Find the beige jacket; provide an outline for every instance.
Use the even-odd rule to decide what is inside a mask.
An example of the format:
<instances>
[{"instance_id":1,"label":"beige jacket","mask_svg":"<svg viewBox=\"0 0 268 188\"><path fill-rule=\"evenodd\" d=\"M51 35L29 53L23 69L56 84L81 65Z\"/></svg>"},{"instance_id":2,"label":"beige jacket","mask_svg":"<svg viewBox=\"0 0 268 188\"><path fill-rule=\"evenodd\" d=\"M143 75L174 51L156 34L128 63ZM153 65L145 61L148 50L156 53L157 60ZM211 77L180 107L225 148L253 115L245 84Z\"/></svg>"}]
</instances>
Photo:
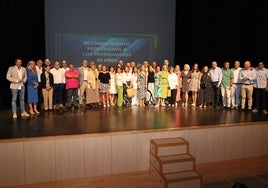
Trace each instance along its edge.
<instances>
[{"instance_id":1,"label":"beige jacket","mask_svg":"<svg viewBox=\"0 0 268 188\"><path fill-rule=\"evenodd\" d=\"M98 89L98 82L97 77L98 79L98 73L94 71L91 70L91 68L88 72L87 76L88 88L89 89Z\"/></svg>"},{"instance_id":2,"label":"beige jacket","mask_svg":"<svg viewBox=\"0 0 268 188\"><path fill-rule=\"evenodd\" d=\"M10 88L13 89L18 89L20 84L19 84L18 80L20 79L18 74L16 66L12 66L11 68L10 66L7 72L6 79L11 82L10 84ZM23 84L25 83L27 79L27 75L26 70L24 67L21 67L22 74Z\"/></svg>"}]
</instances>

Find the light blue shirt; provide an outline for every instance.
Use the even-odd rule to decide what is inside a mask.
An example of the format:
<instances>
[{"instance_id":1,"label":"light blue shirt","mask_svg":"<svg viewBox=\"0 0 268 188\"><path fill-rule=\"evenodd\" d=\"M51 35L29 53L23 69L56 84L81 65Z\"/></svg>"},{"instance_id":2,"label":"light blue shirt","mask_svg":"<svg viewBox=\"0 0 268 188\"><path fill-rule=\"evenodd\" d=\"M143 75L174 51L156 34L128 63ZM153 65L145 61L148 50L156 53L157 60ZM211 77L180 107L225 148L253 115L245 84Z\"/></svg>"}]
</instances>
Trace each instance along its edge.
<instances>
[{"instance_id":1,"label":"light blue shirt","mask_svg":"<svg viewBox=\"0 0 268 188\"><path fill-rule=\"evenodd\" d=\"M215 68L211 68L209 72L211 76L211 82L218 82L218 85L220 85L222 81L222 72L221 68L217 67L214 69Z\"/></svg>"},{"instance_id":2,"label":"light blue shirt","mask_svg":"<svg viewBox=\"0 0 268 188\"><path fill-rule=\"evenodd\" d=\"M239 79L240 78L242 84L254 84L254 83L256 80L256 73L255 69L251 68L247 70L244 68L240 71ZM250 79L248 80L244 80L242 79L246 77Z\"/></svg>"}]
</instances>

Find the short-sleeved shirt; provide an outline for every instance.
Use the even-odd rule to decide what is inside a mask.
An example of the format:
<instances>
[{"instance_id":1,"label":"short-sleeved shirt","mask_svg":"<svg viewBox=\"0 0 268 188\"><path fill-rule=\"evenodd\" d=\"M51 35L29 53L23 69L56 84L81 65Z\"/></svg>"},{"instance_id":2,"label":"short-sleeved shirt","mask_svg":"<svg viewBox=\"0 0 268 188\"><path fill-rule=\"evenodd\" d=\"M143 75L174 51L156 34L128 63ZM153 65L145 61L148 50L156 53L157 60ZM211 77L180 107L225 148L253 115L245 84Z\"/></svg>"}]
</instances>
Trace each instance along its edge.
<instances>
[{"instance_id":1,"label":"short-sleeved shirt","mask_svg":"<svg viewBox=\"0 0 268 188\"><path fill-rule=\"evenodd\" d=\"M107 84L108 84L110 79L111 79L109 72L103 73L104 72L100 72L98 76L98 78L100 81L100 83Z\"/></svg>"},{"instance_id":2,"label":"short-sleeved shirt","mask_svg":"<svg viewBox=\"0 0 268 188\"><path fill-rule=\"evenodd\" d=\"M230 80L234 78L233 71L230 69L222 69L222 79L221 86L225 87L229 87L231 85Z\"/></svg>"}]
</instances>

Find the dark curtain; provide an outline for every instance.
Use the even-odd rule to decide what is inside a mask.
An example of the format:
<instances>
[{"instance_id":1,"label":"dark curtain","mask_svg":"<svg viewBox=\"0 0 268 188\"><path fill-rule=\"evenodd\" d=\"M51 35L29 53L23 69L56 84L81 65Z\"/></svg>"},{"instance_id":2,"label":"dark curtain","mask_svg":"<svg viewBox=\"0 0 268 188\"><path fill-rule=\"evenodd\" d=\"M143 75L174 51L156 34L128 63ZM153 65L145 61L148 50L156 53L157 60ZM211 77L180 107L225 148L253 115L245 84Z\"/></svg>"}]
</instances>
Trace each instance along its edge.
<instances>
[{"instance_id":1,"label":"dark curtain","mask_svg":"<svg viewBox=\"0 0 268 188\"><path fill-rule=\"evenodd\" d=\"M0 74L1 89L0 94L0 109L11 106L11 93L9 89L9 84L6 78L6 74L8 67L14 65L14 59L18 57L23 58L23 66L26 66L28 61L32 59L36 60L40 58L44 59L45 53L44 16L44 0L29 0L25 1L15 0L0 0L1 31Z\"/></svg>"},{"instance_id":2,"label":"dark curtain","mask_svg":"<svg viewBox=\"0 0 268 188\"><path fill-rule=\"evenodd\" d=\"M268 26L268 12L264 1L259 0L253 1L244 1L240 0L230 1L222 1L208 0L206 1L177 1L176 6L176 45L175 64L182 65L186 63L192 65L195 61L201 65L210 65L212 60L216 60L221 67L225 60L232 62L237 59L242 62L248 59L252 62L254 66L261 60L265 62L268 58ZM15 57L21 57L25 66L30 59L36 60L45 58L44 11L44 0L30 0L26 1L16 0L0 0L1 28L0 77L1 86L0 99L0 109L10 106L10 97L9 84L5 79L7 68L12 65Z\"/></svg>"},{"instance_id":3,"label":"dark curtain","mask_svg":"<svg viewBox=\"0 0 268 188\"><path fill-rule=\"evenodd\" d=\"M216 60L221 67L225 61L230 61L232 66L234 60L239 60L243 63L247 59L251 61L255 66L259 60L268 60L267 46L268 42L268 31L267 22L268 15L267 6L263 5L265 1L243 1L239 0L231 1L217 1L212 0L208 1L177 1L176 22L176 64L184 65L186 62L192 66L194 62L196 62L202 65L210 65L212 60Z\"/></svg>"}]
</instances>

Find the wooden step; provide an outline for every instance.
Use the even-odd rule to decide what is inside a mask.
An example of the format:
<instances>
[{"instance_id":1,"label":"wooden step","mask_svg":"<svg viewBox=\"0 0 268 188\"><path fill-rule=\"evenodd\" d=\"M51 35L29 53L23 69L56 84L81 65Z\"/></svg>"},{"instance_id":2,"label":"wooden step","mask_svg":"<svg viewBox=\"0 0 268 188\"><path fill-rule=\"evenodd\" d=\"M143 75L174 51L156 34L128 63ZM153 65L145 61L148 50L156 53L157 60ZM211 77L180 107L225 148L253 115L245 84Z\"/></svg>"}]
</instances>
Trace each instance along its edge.
<instances>
[{"instance_id":1,"label":"wooden step","mask_svg":"<svg viewBox=\"0 0 268 188\"><path fill-rule=\"evenodd\" d=\"M175 155L180 154L189 153L189 144L187 141L180 137L175 137L173 138L154 139L153 138L150 142L150 151L156 156L160 156Z\"/></svg>"},{"instance_id":2,"label":"wooden step","mask_svg":"<svg viewBox=\"0 0 268 188\"><path fill-rule=\"evenodd\" d=\"M195 168L195 159L192 155L188 154L183 154L164 156L158 157L156 156L151 153L150 158L150 162L160 174L163 174L177 172L194 170Z\"/></svg>"},{"instance_id":3,"label":"wooden step","mask_svg":"<svg viewBox=\"0 0 268 188\"><path fill-rule=\"evenodd\" d=\"M202 184L202 178L195 170L189 171L179 172L175 173L163 174L158 173L158 172L154 167L153 165L150 165L150 170L152 174L156 180L160 185L163 188L201 188Z\"/></svg>"}]
</instances>

